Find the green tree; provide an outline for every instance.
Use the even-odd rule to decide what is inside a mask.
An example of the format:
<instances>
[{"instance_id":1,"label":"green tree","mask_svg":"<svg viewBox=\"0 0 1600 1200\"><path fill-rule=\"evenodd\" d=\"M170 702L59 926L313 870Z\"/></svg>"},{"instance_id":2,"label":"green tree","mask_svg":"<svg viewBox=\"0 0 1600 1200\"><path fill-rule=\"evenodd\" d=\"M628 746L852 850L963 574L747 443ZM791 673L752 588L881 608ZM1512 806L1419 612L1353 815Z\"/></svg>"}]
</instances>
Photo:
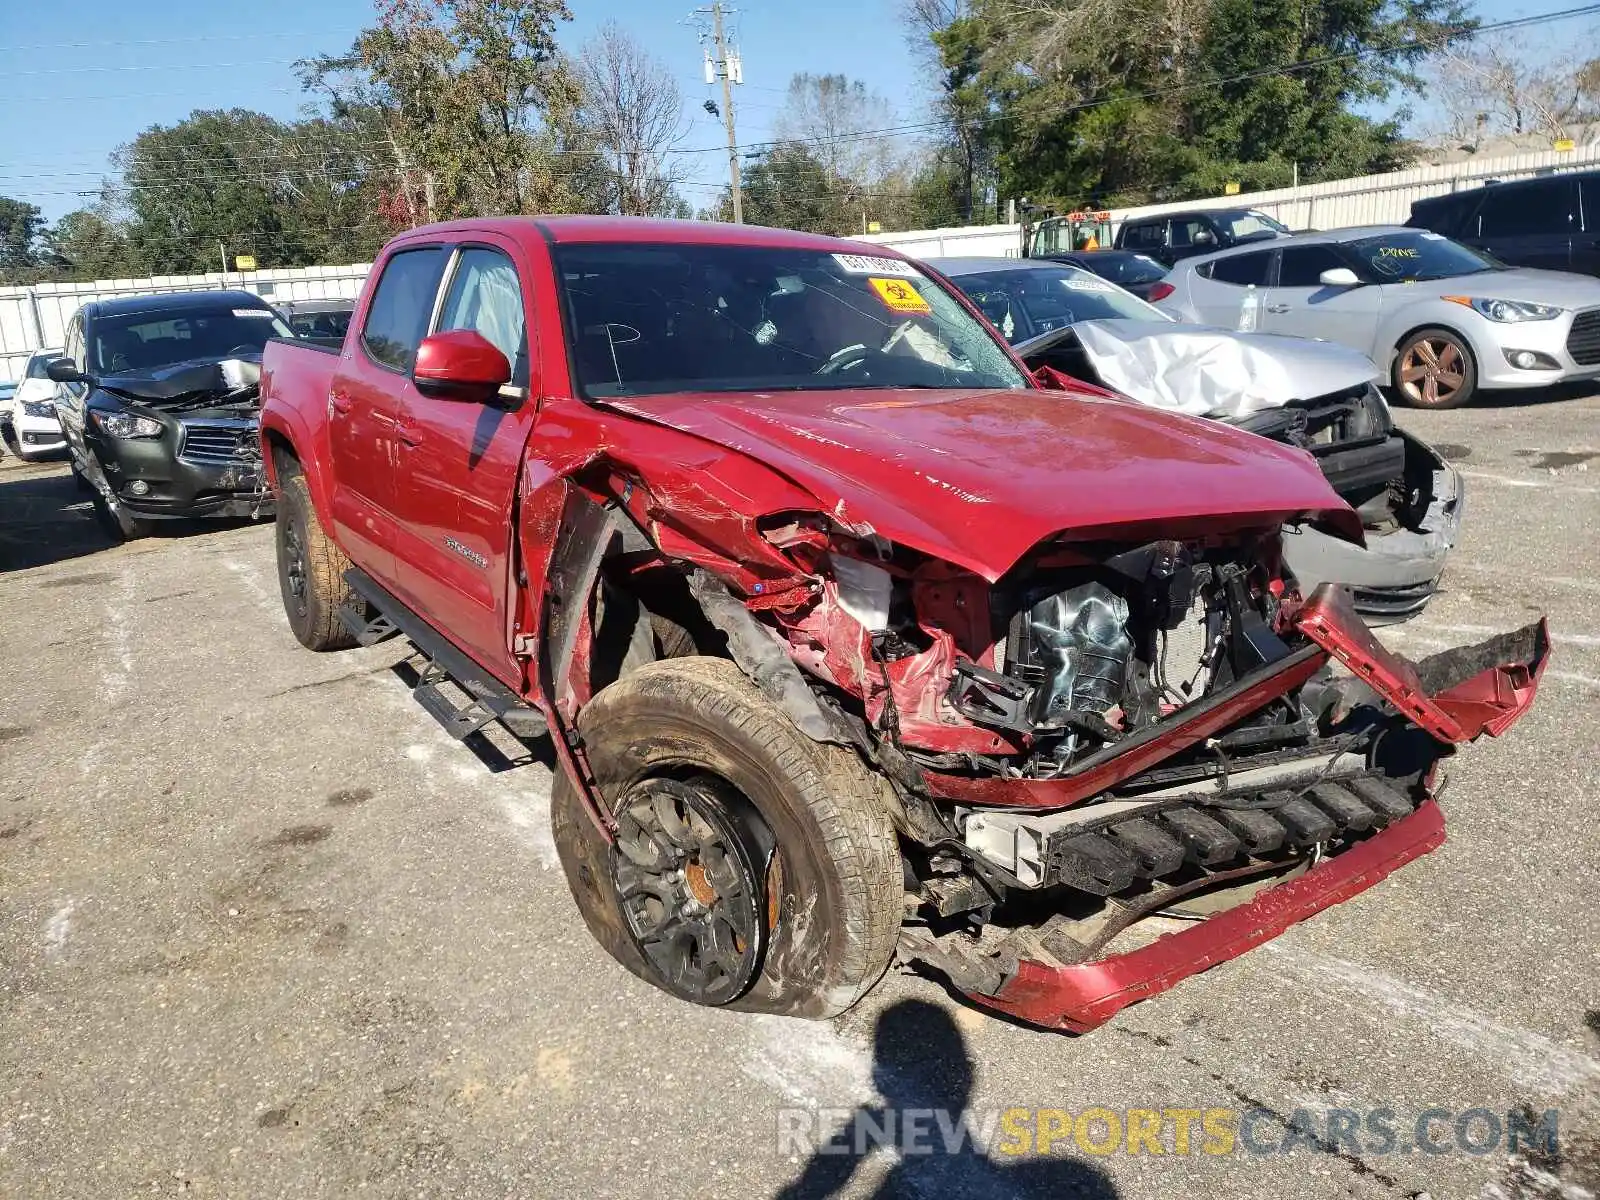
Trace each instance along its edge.
<instances>
[{"instance_id":1,"label":"green tree","mask_svg":"<svg viewBox=\"0 0 1600 1200\"><path fill-rule=\"evenodd\" d=\"M126 233L129 255L157 273L188 273L218 270L224 256L253 255L262 267L369 260L391 229L378 218L378 197L386 161L363 142L361 131L351 124L321 117L289 124L257 112L236 109L217 112L197 112L173 126L148 129L114 156L122 178L112 191L127 214Z\"/></svg>"},{"instance_id":2,"label":"green tree","mask_svg":"<svg viewBox=\"0 0 1600 1200\"><path fill-rule=\"evenodd\" d=\"M0 282L9 283L26 282L40 268L41 238L45 225L40 209L35 205L0 195Z\"/></svg>"},{"instance_id":3,"label":"green tree","mask_svg":"<svg viewBox=\"0 0 1600 1200\"><path fill-rule=\"evenodd\" d=\"M363 113L393 157L393 183L385 208L399 223L411 224L463 215L582 211L603 205L607 179L582 116L583 92L576 73L555 42L556 25L571 18L565 0L381 0L377 25L360 34L348 55L303 63L303 81L335 97L346 112Z\"/></svg>"},{"instance_id":4,"label":"green tree","mask_svg":"<svg viewBox=\"0 0 1600 1200\"><path fill-rule=\"evenodd\" d=\"M1460 0L1115 0L1091 6L1079 0L972 0L950 7L950 20L932 31L950 94L962 96L962 123L977 130L994 161L1002 194L1061 204L1122 204L1213 195L1231 178L1250 188L1288 184L1298 166L1300 179L1315 180L1393 168L1407 152L1396 121L1372 120L1363 111L1421 86L1415 71L1437 41L1473 27Z\"/></svg>"},{"instance_id":5,"label":"green tree","mask_svg":"<svg viewBox=\"0 0 1600 1200\"><path fill-rule=\"evenodd\" d=\"M745 170L741 181L743 216L746 223L836 235L848 234L852 227L852 215L845 198L836 187L828 167L807 145L793 141L778 143L767 150L755 164ZM715 217L731 221L731 200L726 194Z\"/></svg>"},{"instance_id":6,"label":"green tree","mask_svg":"<svg viewBox=\"0 0 1600 1200\"><path fill-rule=\"evenodd\" d=\"M61 278L77 281L136 276L146 269L132 251L125 226L103 211L91 208L76 210L64 215L44 234L52 273Z\"/></svg>"}]
</instances>

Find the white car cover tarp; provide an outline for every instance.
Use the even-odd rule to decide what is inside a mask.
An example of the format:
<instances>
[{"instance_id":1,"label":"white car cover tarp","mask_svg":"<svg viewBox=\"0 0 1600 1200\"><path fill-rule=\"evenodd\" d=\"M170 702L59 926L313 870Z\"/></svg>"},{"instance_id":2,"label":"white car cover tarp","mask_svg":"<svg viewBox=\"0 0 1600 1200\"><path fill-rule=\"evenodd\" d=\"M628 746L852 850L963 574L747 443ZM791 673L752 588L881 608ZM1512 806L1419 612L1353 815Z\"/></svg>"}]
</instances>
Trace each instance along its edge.
<instances>
[{"instance_id":1,"label":"white car cover tarp","mask_svg":"<svg viewBox=\"0 0 1600 1200\"><path fill-rule=\"evenodd\" d=\"M1146 405L1189 415L1235 420L1259 411L1360 386L1378 375L1376 366L1359 352L1327 342L1158 321L1107 320L1079 322L1072 327L1092 367L1106 386Z\"/></svg>"}]
</instances>

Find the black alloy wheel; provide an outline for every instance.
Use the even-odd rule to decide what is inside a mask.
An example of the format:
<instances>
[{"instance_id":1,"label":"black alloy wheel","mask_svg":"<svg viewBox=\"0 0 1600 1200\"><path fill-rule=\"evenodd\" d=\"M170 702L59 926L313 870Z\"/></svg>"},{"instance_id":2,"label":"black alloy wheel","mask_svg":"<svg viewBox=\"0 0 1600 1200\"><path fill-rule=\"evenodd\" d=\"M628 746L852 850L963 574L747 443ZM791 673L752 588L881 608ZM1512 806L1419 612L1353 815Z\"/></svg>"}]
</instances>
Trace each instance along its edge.
<instances>
[{"instance_id":1,"label":"black alloy wheel","mask_svg":"<svg viewBox=\"0 0 1600 1200\"><path fill-rule=\"evenodd\" d=\"M742 995L761 968L767 933L762 866L767 856L757 829L748 827L750 806L725 780L703 775L684 780L651 776L634 785L617 809L617 838L612 851L613 880L629 935L665 989L691 1002L713 1006L727 1003Z\"/></svg>"}]
</instances>

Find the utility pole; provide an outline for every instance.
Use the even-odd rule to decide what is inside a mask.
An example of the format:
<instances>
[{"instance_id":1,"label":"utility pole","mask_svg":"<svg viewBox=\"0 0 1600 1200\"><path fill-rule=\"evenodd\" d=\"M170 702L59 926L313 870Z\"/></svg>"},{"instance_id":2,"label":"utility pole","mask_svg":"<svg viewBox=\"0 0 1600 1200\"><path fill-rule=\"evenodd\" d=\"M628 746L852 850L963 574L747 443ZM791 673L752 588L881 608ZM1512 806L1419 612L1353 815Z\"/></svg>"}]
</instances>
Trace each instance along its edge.
<instances>
[{"instance_id":1,"label":"utility pole","mask_svg":"<svg viewBox=\"0 0 1600 1200\"><path fill-rule=\"evenodd\" d=\"M710 16L712 25L711 40L715 50L715 58L707 48L705 59L705 80L709 84L720 78L723 98L722 113L727 136L730 185L734 223L743 223L740 171L735 126L735 112L731 85L742 83L742 60L737 49L729 50L725 34L724 19L726 11L721 0L714 0L709 6L696 10L696 16Z\"/></svg>"}]
</instances>

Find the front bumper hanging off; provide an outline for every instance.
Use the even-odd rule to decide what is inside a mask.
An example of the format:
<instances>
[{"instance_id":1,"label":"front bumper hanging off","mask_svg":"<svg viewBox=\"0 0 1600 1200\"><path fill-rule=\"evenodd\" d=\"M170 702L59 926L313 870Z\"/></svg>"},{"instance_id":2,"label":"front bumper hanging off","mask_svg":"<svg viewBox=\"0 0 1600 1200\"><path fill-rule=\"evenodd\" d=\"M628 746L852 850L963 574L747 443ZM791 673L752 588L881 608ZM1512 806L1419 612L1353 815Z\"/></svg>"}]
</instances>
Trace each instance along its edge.
<instances>
[{"instance_id":1,"label":"front bumper hanging off","mask_svg":"<svg viewBox=\"0 0 1600 1200\"><path fill-rule=\"evenodd\" d=\"M1029 1023L1074 1032L1092 1030L1129 1005L1165 991L1186 978L1268 941L1293 925L1376 884L1399 867L1439 846L1445 838L1444 817L1434 797L1427 793L1412 812L1299 875L1260 892L1250 900L1123 954L1067 965L1023 956L1009 961L992 981L952 971L952 980L975 1001ZM1356 615L1346 592L1326 586L1317 590L1295 619L1306 635L1353 672L1339 689L1341 705L1351 709L1363 703L1382 702L1446 745L1504 733L1532 704L1551 647L1545 621L1413 664L1382 647Z\"/></svg>"}]
</instances>

